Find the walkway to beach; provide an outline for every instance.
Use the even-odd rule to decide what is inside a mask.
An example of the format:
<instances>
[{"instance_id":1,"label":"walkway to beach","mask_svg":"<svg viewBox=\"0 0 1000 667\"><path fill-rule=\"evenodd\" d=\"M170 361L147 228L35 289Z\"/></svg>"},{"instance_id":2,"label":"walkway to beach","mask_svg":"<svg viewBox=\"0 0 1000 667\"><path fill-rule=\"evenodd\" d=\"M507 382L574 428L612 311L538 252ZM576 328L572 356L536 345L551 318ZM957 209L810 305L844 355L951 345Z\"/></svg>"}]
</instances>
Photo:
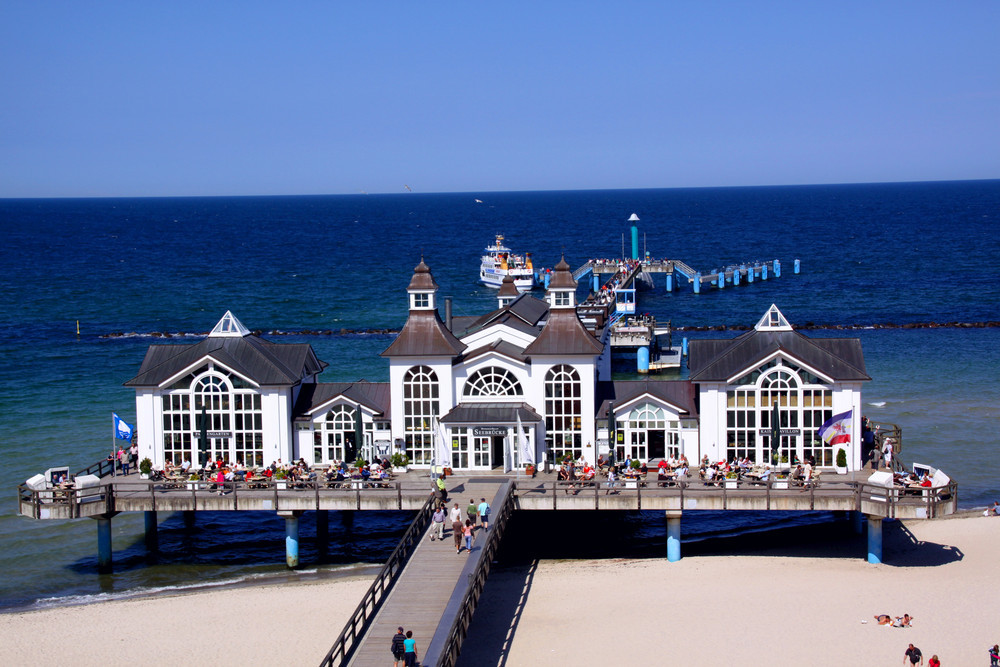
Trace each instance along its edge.
<instances>
[{"instance_id":1,"label":"walkway to beach","mask_svg":"<svg viewBox=\"0 0 1000 667\"><path fill-rule=\"evenodd\" d=\"M461 600L469 583L469 578L482 556L485 536L480 529L476 531L472 553L455 553L450 522L446 522L446 533L444 541L431 541L430 536L435 530L433 523L407 564L351 659L350 665L388 664L391 659L389 647L399 625L413 632L421 662L425 664L435 664L424 657L440 652L458 612L456 600ZM470 478L450 490L448 507L458 504L465 522L467 505L471 499L478 505L481 498L486 498L492 508L496 508L502 500L506 479L502 477Z\"/></svg>"}]
</instances>

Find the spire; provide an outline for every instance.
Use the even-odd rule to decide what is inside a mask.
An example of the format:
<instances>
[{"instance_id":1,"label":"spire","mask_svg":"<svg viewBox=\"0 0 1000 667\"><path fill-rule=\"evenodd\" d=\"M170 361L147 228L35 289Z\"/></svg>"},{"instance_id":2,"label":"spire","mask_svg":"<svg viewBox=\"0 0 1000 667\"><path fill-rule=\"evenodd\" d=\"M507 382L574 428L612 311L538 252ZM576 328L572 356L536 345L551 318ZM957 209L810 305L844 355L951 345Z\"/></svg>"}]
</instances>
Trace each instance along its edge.
<instances>
[{"instance_id":1,"label":"spire","mask_svg":"<svg viewBox=\"0 0 1000 667\"><path fill-rule=\"evenodd\" d=\"M517 298L520 292L517 290L513 276L508 274L504 276L498 295L499 308L504 308Z\"/></svg>"},{"instance_id":2,"label":"spire","mask_svg":"<svg viewBox=\"0 0 1000 667\"><path fill-rule=\"evenodd\" d=\"M773 303L769 309L753 328L758 331L792 331L792 327L777 307Z\"/></svg>"},{"instance_id":3,"label":"spire","mask_svg":"<svg viewBox=\"0 0 1000 667\"><path fill-rule=\"evenodd\" d=\"M575 294L578 282L573 278L569 265L563 256L554 269L549 283L548 294L548 301L551 308L575 308Z\"/></svg>"},{"instance_id":4,"label":"spire","mask_svg":"<svg viewBox=\"0 0 1000 667\"><path fill-rule=\"evenodd\" d=\"M242 337L250 334L250 332L228 309L222 318L221 318L209 334L210 337Z\"/></svg>"},{"instance_id":5,"label":"spire","mask_svg":"<svg viewBox=\"0 0 1000 667\"><path fill-rule=\"evenodd\" d=\"M409 296L410 310L435 310L436 306L434 297L438 287L422 255L419 264L415 267L413 276L407 289Z\"/></svg>"}]
</instances>

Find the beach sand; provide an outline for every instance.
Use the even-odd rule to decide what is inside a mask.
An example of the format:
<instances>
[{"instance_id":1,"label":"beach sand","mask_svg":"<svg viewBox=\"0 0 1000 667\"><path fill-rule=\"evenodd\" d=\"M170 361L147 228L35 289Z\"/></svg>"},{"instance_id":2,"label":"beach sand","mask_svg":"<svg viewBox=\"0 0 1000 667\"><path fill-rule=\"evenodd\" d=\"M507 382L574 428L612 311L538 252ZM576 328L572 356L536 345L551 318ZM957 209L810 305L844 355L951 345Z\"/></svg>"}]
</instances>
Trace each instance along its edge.
<instances>
[{"instance_id":1,"label":"beach sand","mask_svg":"<svg viewBox=\"0 0 1000 667\"><path fill-rule=\"evenodd\" d=\"M831 539L798 530L721 540L708 545L684 545L684 559L674 564L660 559L626 560L542 561L498 568L491 576L459 661L461 665L624 665L663 660L683 665L900 665L908 642L923 649L925 660L936 653L944 665L988 665L987 648L1000 641L1000 600L995 582L1000 540L1000 520L975 515L934 521L886 522L886 564L871 565L864 561L864 539L827 527ZM0 664L145 665L318 664L369 585L369 577L300 584L241 588L103 603L0 616ZM913 629L879 627L872 618L876 613L905 614L916 617Z\"/></svg>"}]
</instances>

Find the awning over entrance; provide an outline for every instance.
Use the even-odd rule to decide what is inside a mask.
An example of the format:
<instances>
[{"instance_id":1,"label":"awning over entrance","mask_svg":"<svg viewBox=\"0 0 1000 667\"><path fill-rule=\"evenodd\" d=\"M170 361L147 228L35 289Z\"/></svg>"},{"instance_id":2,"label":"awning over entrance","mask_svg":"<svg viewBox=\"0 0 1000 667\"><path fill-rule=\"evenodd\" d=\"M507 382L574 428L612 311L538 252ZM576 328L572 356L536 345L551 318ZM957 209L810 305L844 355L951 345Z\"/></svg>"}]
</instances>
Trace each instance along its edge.
<instances>
[{"instance_id":1,"label":"awning over entrance","mask_svg":"<svg viewBox=\"0 0 1000 667\"><path fill-rule=\"evenodd\" d=\"M542 417L525 403L460 403L439 420L446 424L516 424L519 416L522 424L541 422Z\"/></svg>"}]
</instances>

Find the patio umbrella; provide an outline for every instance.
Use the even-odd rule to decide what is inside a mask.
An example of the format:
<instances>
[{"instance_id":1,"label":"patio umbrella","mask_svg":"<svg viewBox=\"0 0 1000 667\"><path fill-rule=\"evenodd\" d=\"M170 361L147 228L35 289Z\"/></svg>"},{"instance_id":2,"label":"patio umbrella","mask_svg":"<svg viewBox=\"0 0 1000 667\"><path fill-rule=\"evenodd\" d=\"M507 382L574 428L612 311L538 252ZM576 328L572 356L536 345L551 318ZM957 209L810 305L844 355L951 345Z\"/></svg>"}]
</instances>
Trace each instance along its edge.
<instances>
[{"instance_id":1,"label":"patio umbrella","mask_svg":"<svg viewBox=\"0 0 1000 667\"><path fill-rule=\"evenodd\" d=\"M771 417L771 440L772 458L776 466L779 457L778 452L780 444L780 417L778 401L774 401Z\"/></svg>"},{"instance_id":2,"label":"patio umbrella","mask_svg":"<svg viewBox=\"0 0 1000 667\"><path fill-rule=\"evenodd\" d=\"M207 418L205 406L203 404L200 416L200 430L198 450L199 452L199 466L203 468L207 461L208 444L207 429Z\"/></svg>"}]
</instances>

